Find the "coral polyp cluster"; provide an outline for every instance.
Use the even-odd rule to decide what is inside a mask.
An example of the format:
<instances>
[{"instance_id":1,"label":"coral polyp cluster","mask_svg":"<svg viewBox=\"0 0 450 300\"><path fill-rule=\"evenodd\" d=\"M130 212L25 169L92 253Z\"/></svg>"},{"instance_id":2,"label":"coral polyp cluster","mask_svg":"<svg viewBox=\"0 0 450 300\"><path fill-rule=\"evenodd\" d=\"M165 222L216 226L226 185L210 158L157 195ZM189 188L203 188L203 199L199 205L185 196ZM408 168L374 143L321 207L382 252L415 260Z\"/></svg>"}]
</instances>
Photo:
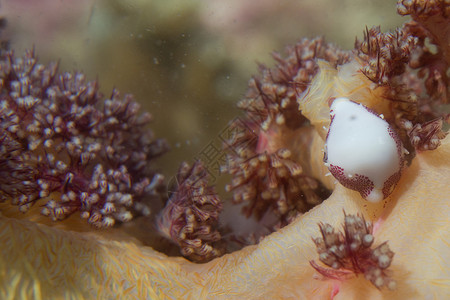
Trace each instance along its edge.
<instances>
[{"instance_id":1,"label":"coral polyp cluster","mask_svg":"<svg viewBox=\"0 0 450 300\"><path fill-rule=\"evenodd\" d=\"M378 288L386 287L392 290L396 287L395 281L389 278L387 269L391 264L394 254L390 249L386 241L382 243L374 249L371 248L374 242L373 227L372 223L367 221L361 215L346 215L344 211L345 216L344 221L343 232L337 231L330 225L325 223L319 223L322 238L313 238L319 254L319 260L326 265L333 269L330 269L319 266L314 260L309 262L319 273L328 278L342 280L347 278L354 274L364 274L365 278Z\"/></svg>"},{"instance_id":2,"label":"coral polyp cluster","mask_svg":"<svg viewBox=\"0 0 450 300\"><path fill-rule=\"evenodd\" d=\"M276 52L272 55L277 64L272 68L268 68L262 65L260 67L261 76L255 76L249 83L249 88L244 98L238 103L238 107L244 110L249 120L258 120L263 130L267 130L274 123L278 125L286 125L287 128L296 129L304 124L305 119L297 109L297 95L305 90L318 71L317 60L320 59L326 60L335 66L342 64L348 61L350 57L349 52L343 51L331 44L327 43L321 38L314 39L304 39L292 46L286 48L286 57Z\"/></svg>"},{"instance_id":3,"label":"coral polyp cluster","mask_svg":"<svg viewBox=\"0 0 450 300\"><path fill-rule=\"evenodd\" d=\"M450 11L447 1L404 1L400 0L397 7L400 15L412 15L413 21L407 22L400 28L391 33L381 33L379 26L366 31L363 41L356 41L357 56L364 61L362 71L377 87L381 91L380 95L391 102L390 111L385 114L391 117L391 124L396 127L403 139L405 146L410 152L436 149L445 135L442 129L442 123L448 121L448 112L441 106L448 103L449 87L449 81L448 72L450 57L449 47L445 37L450 36L450 23L448 19Z\"/></svg>"},{"instance_id":4,"label":"coral polyp cluster","mask_svg":"<svg viewBox=\"0 0 450 300\"><path fill-rule=\"evenodd\" d=\"M439 145L439 141L445 136L442 131L442 122L446 117L445 112L439 105L447 103L448 87L449 87L447 74L448 64L442 57L440 45L436 43L433 35L418 24L411 22L391 33L381 33L379 26L365 31L364 41L357 41L355 46L358 51L358 57L363 61L361 70L368 79L375 83L380 97L390 101L389 109L383 111L402 136L406 147L412 152L416 149L421 151L434 149ZM433 43L438 52L433 54L431 50ZM425 124L434 123L433 129Z\"/></svg>"},{"instance_id":5,"label":"coral polyp cluster","mask_svg":"<svg viewBox=\"0 0 450 300\"><path fill-rule=\"evenodd\" d=\"M100 93L96 82L86 82L84 74L74 73L57 74L57 64L51 64L47 67L38 63L33 51L29 51L22 57L17 57L11 52L3 53L0 63L0 132L2 144L0 161L4 167L2 171L11 174L12 180L3 180L0 189L1 200L10 199L12 203L19 206L21 211L25 211L39 199L48 199L41 212L55 220L63 219L77 211L92 224L100 227L111 226L117 221L129 221L135 213L147 215L150 211L143 199L150 197L158 197L162 187L163 176L152 170L149 162L166 151L167 146L164 140L154 138L152 132L144 128L152 118L149 114L139 114L139 106L129 94L122 99L115 90L109 99L103 99Z\"/></svg>"},{"instance_id":6,"label":"coral polyp cluster","mask_svg":"<svg viewBox=\"0 0 450 300\"><path fill-rule=\"evenodd\" d=\"M439 46L435 53L427 47L423 53L426 56L421 58L421 63L428 63L431 61L424 57L430 58L432 57L441 61L446 61L447 66L450 59L450 50L448 46L448 38L450 31L450 25L448 21L450 14L450 6L447 0L430 0L426 1L418 0L398 0L397 5L397 11L399 14L404 16L409 15L412 17L413 21L407 23L405 26L411 28L411 33L415 33L415 36L419 37L423 46L425 46L425 36L432 40L433 43Z\"/></svg>"},{"instance_id":7,"label":"coral polyp cluster","mask_svg":"<svg viewBox=\"0 0 450 300\"><path fill-rule=\"evenodd\" d=\"M379 26L374 28L368 29L364 32L364 39L356 42L355 48L358 49L358 57L362 59L366 64L361 70L370 80L380 85L386 85L394 77L404 73L411 56L411 51L416 42L416 38L410 35L402 29L396 29L394 32L382 33Z\"/></svg>"},{"instance_id":8,"label":"coral polyp cluster","mask_svg":"<svg viewBox=\"0 0 450 300\"><path fill-rule=\"evenodd\" d=\"M213 186L208 185L208 174L202 162L197 161L191 166L186 163L182 163L179 169L173 189L172 193L165 206L158 216L157 225L159 232L164 236L180 247L181 254L186 257L198 262L204 262L221 255L224 251L223 246L220 242L222 236L218 230L218 221L219 215L222 209L222 203L215 191Z\"/></svg>"},{"instance_id":9,"label":"coral polyp cluster","mask_svg":"<svg viewBox=\"0 0 450 300\"><path fill-rule=\"evenodd\" d=\"M30 180L30 174L34 174L34 169L24 161L24 157L17 155L17 153L21 152L21 144L10 136L3 128L0 132L0 188L1 186L0 200L4 201L8 195L15 195L22 192L24 194L33 192L35 186Z\"/></svg>"},{"instance_id":10,"label":"coral polyp cluster","mask_svg":"<svg viewBox=\"0 0 450 300\"><path fill-rule=\"evenodd\" d=\"M313 130L308 121L298 109L297 95L305 90L318 71L317 59L324 59L335 65L341 64L349 60L349 53L340 50L330 44L325 43L323 39L304 39L295 45L286 49L287 55L284 59L278 52L273 55L277 63L274 68L260 67L261 75L250 80L246 97L237 104L245 113L244 117L233 124L235 133L226 144L229 153L225 170L233 176L232 183L228 185L228 190L233 192L233 198L236 203L245 203L245 215L260 218L269 210L278 215L283 223L297 214L304 212L319 203L330 194L327 190L310 172L308 152L302 150L302 147L310 144Z\"/></svg>"}]
</instances>

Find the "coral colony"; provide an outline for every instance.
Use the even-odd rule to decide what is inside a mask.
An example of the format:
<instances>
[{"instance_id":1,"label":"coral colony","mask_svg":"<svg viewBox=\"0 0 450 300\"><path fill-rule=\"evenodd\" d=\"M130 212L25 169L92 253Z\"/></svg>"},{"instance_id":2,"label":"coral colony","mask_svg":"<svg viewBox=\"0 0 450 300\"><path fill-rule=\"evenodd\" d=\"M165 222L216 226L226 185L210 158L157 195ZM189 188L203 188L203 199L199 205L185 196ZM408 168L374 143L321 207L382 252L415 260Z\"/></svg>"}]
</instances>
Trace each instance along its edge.
<instances>
[{"instance_id":1,"label":"coral colony","mask_svg":"<svg viewBox=\"0 0 450 300\"><path fill-rule=\"evenodd\" d=\"M393 32L383 33L379 27L364 30L364 39L355 41L355 50L343 51L319 38L305 39L287 48L287 55L273 54L276 64L272 69L261 65L260 74L251 79L245 97L237 104L244 112L242 119L231 124L233 134L223 147L229 155L222 170L233 177L225 189L232 194L232 202L243 204L243 214L262 220L267 213L275 216L279 222L272 229L284 226L328 197L335 188L315 171L310 158L312 143L319 140L325 153L324 161L334 176L346 187L357 190L369 201L379 201L389 196L400 177L400 171L410 163L416 152L436 149L445 135L442 126L450 118L440 107L448 102L450 49L447 43L450 32L448 1L398 1L399 14L412 16L412 20ZM207 172L199 160L191 166L184 162L178 172L176 185L166 200L163 194L165 185L163 176L151 168L151 161L168 150L164 140L156 139L146 126L150 120L150 114L139 114L139 106L130 95L121 98L116 90L107 100L101 96L96 82L87 82L81 73L58 73L56 63L45 66L38 64L33 51L17 58L12 51L2 51L0 62L0 201L8 200L22 211L39 202L42 206L42 213L57 221L76 213L96 227L106 227L131 220L134 215L150 215L148 202L165 200L166 206L155 214L159 232L180 248L181 254L197 262L205 262L224 253L222 233L218 219L223 206L213 187L209 186ZM344 233L337 232L328 224L318 224L323 237L314 239L321 262L330 268L311 262L313 268L326 277L338 279L361 273L376 287L395 288L395 282L389 278L387 270L394 256L386 242L373 249L374 235L371 224L358 215L344 215ZM354 123L359 129L353 140L349 139Z\"/></svg>"},{"instance_id":2,"label":"coral colony","mask_svg":"<svg viewBox=\"0 0 450 300\"><path fill-rule=\"evenodd\" d=\"M145 128L152 117L148 114L139 114L139 106L129 94L121 99L117 91L113 92L110 99L103 99L98 91L97 82L86 82L83 74L57 73L57 64L52 64L47 67L37 63L34 53L30 51L23 57L15 57L11 51L3 53L0 63L0 76L1 94L0 102L1 138L0 159L2 177L0 193L2 200L9 199L24 212L39 199L47 199L41 213L55 220L61 220L78 211L90 224L100 227L112 226L116 221L124 222L131 220L135 213L147 215L151 212L145 202L150 197L159 195L163 182L163 176L150 169L151 160L165 152L167 147L163 139L154 139L152 132Z\"/></svg>"}]
</instances>

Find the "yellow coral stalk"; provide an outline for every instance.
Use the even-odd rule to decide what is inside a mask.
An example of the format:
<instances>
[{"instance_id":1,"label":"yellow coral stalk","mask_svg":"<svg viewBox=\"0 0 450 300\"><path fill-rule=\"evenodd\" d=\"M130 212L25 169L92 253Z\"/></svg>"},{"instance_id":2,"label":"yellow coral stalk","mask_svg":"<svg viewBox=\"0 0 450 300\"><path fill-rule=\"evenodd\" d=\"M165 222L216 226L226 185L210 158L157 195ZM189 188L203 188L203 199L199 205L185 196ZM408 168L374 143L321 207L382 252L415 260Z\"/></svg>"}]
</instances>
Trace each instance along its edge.
<instances>
[{"instance_id":1,"label":"yellow coral stalk","mask_svg":"<svg viewBox=\"0 0 450 300\"><path fill-rule=\"evenodd\" d=\"M50 227L28 221L0 216L0 299L235 299L329 299L334 285L340 287L335 299L448 299L450 292L449 242L450 188L448 184L450 176L450 136L446 136L437 150L417 154L410 167L406 169L396 189L387 200L377 204L368 203L355 192L338 185L329 199L281 230L270 235L256 246L251 246L216 259L206 264L195 264L179 257L170 257L132 241L121 241L103 236L99 233L78 233ZM310 260L317 259L316 247L310 237L319 235L317 222L326 222L336 227L341 223L343 208L350 214L360 212L368 219L380 224L375 233L375 244L388 240L395 257L391 266L392 277L397 283L396 291L378 290L361 276L342 282L320 279L309 264Z\"/></svg>"}]
</instances>

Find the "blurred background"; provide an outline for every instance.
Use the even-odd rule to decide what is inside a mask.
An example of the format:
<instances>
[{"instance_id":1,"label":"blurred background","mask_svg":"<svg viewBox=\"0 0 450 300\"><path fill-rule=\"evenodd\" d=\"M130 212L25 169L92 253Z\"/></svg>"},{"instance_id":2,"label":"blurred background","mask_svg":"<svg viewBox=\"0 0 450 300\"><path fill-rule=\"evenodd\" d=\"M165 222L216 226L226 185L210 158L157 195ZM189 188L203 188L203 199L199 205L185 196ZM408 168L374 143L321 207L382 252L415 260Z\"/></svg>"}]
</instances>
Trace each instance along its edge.
<instances>
[{"instance_id":1,"label":"blurred background","mask_svg":"<svg viewBox=\"0 0 450 300\"><path fill-rule=\"evenodd\" d=\"M6 17L8 24L7 31L12 47L19 56L26 49L34 47L41 63L60 60L60 71L83 71L89 80L98 79L105 98L109 97L113 88L119 89L122 94L131 93L146 111L151 112L154 118L151 128L157 137L165 137L169 142L172 150L156 162L156 166L168 179L174 175L181 161L186 160L190 162L200 157L210 145L220 148L220 137L228 122L241 114L235 106L246 90L247 82L251 75L257 73L258 63L272 65L271 51L283 52L285 45L294 43L304 37L324 36L327 41L334 43L344 49L352 49L356 37L362 37L364 28L381 25L382 31L392 30L406 20L396 14L395 0L229 0L59 0L1 0L0 5L1 14ZM218 192L224 191L219 187Z\"/></svg>"}]
</instances>

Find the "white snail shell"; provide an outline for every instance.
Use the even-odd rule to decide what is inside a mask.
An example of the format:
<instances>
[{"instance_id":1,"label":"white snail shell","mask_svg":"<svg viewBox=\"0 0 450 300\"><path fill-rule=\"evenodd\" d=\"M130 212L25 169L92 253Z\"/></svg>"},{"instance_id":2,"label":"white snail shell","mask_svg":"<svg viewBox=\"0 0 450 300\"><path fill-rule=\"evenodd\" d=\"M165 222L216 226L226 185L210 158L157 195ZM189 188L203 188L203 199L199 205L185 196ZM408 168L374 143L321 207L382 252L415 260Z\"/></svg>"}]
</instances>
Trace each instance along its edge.
<instances>
[{"instance_id":1,"label":"white snail shell","mask_svg":"<svg viewBox=\"0 0 450 300\"><path fill-rule=\"evenodd\" d=\"M403 147L399 138L396 133L384 119L362 105L345 98L336 98L330 106L330 113L331 121L326 139L324 161L332 175L345 187L358 191L362 197L371 202L378 202L390 195L400 178L403 161Z\"/></svg>"}]
</instances>

